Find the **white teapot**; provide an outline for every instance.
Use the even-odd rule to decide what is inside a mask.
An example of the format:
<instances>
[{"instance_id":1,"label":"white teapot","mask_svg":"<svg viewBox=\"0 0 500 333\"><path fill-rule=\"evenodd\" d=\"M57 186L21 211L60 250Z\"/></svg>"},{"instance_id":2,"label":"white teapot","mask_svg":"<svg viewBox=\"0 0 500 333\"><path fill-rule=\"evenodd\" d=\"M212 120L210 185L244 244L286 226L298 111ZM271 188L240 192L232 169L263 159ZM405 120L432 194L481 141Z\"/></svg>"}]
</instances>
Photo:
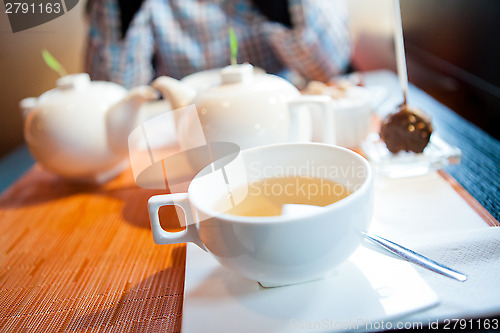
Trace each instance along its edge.
<instances>
[{"instance_id":1,"label":"white teapot","mask_svg":"<svg viewBox=\"0 0 500 333\"><path fill-rule=\"evenodd\" d=\"M24 128L25 140L32 155L44 168L72 181L102 183L121 172L128 164L128 135L138 124L138 110L145 101L157 98L157 93L153 88L144 86L135 88L127 92L125 88L115 83L100 81L91 82L88 74L74 74L57 79L57 88L48 91L37 98L28 98L21 101L20 105L24 114L25 124Z\"/></svg>"},{"instance_id":2,"label":"white teapot","mask_svg":"<svg viewBox=\"0 0 500 333\"><path fill-rule=\"evenodd\" d=\"M207 75L196 74L190 78L191 85L169 77L161 77L152 82L152 86L160 91L171 104L173 109L183 108L190 104L196 104L196 112L186 113L177 121L179 142L181 147L185 149L196 147L200 142L231 142L236 144L242 149L268 144L288 142L304 142L311 141L312 135L310 114L303 106L310 103L320 104L326 118L332 116L328 109L328 104L331 98L324 96L302 96L298 90L289 82L277 76L260 72L254 73L253 65L247 64L229 66L219 70L220 80L214 80L214 73ZM335 137L330 127L323 132L323 141L333 143ZM215 87L209 82L196 82L210 79L216 83ZM204 133L196 131L200 123ZM193 80L196 87L204 87L197 89L193 87ZM199 137L204 134L204 138Z\"/></svg>"}]
</instances>

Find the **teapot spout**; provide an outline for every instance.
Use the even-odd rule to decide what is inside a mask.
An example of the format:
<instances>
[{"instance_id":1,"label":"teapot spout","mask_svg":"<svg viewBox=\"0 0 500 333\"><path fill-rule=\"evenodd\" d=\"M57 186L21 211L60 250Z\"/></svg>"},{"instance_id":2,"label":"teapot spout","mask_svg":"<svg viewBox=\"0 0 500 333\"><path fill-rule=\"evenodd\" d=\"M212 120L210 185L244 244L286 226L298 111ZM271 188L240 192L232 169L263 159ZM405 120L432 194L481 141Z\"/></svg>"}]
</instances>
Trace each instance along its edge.
<instances>
[{"instance_id":1,"label":"teapot spout","mask_svg":"<svg viewBox=\"0 0 500 333\"><path fill-rule=\"evenodd\" d=\"M183 83L180 81L170 77L162 76L153 81L151 85L154 88L158 90L162 93L163 97L169 101L173 109L181 108L191 104L197 94L196 90Z\"/></svg>"},{"instance_id":2,"label":"teapot spout","mask_svg":"<svg viewBox=\"0 0 500 333\"><path fill-rule=\"evenodd\" d=\"M106 116L106 131L109 145L116 154L125 156L128 152L128 136L137 125L138 127L139 115L139 110L146 101L157 99L158 96L156 90L147 86L140 86L130 90L127 96L108 109Z\"/></svg>"}]
</instances>

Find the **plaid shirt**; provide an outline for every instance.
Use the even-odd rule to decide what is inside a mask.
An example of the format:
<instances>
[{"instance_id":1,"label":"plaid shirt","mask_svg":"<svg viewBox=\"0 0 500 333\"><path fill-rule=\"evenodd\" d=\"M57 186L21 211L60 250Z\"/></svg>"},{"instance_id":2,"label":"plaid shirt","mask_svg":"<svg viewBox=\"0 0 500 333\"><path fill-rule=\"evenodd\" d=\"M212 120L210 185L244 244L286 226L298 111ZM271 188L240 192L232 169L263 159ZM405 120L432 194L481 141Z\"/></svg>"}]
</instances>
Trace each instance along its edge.
<instances>
[{"instance_id":1,"label":"plaid shirt","mask_svg":"<svg viewBox=\"0 0 500 333\"><path fill-rule=\"evenodd\" d=\"M155 77L163 75L179 78L198 71L227 66L230 62L230 49L228 37L228 27L233 26L239 41L238 62L247 62L264 69L269 73L282 74L284 70L292 70L307 79L325 81L344 70L349 62L351 45L347 21L348 13L343 0L289 0L289 8L293 29L288 28L280 23L269 21L254 7L250 0L145 0L131 22L125 36L121 38L119 8L116 0L94 0L89 16L90 23L86 59L86 70L94 80L107 80L116 82L128 88L143 84L149 84Z\"/></svg>"}]
</instances>

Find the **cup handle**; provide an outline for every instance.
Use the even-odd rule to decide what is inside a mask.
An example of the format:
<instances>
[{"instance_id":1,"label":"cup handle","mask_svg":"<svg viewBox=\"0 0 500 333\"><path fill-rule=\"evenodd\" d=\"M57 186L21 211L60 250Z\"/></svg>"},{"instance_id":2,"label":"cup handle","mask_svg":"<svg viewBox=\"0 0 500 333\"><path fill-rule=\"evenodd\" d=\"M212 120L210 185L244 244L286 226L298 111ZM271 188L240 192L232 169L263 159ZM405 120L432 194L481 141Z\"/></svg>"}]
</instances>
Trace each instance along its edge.
<instances>
[{"instance_id":1,"label":"cup handle","mask_svg":"<svg viewBox=\"0 0 500 333\"><path fill-rule=\"evenodd\" d=\"M151 197L148 201L149 216L154 240L156 244L173 244L191 242L197 245L201 248L206 251L206 248L200 239L187 193L176 193L174 194L156 195ZM178 232L168 232L161 227L159 219L159 210L161 206L176 205L183 209L186 221L186 229Z\"/></svg>"},{"instance_id":2,"label":"cup handle","mask_svg":"<svg viewBox=\"0 0 500 333\"><path fill-rule=\"evenodd\" d=\"M292 131L297 131L300 125L299 122L299 112L301 112L299 108L300 106L314 104L319 106L321 110L323 126L321 134L321 141L328 144L335 145L336 143L336 136L334 124L334 116L333 111L330 110L331 97L322 95L304 95L297 99L293 100L288 103L291 116L291 133L295 133Z\"/></svg>"}]
</instances>

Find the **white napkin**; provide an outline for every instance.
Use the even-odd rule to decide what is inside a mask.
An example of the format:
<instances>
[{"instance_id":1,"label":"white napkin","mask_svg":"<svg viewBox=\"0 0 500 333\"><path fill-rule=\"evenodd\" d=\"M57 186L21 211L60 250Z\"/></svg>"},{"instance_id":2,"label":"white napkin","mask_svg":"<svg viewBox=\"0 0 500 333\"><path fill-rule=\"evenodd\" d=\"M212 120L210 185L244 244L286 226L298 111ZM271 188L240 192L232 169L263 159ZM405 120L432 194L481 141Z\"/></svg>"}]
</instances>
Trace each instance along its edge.
<instances>
[{"instance_id":1,"label":"white napkin","mask_svg":"<svg viewBox=\"0 0 500 333\"><path fill-rule=\"evenodd\" d=\"M441 301L439 306L403 319L403 321L419 321L425 324L430 320L443 319L471 318L481 316L489 316L500 313L500 288L496 282L500 274L500 228L490 227L467 203L452 187L449 183L436 173L420 177L395 180L380 179L376 182L375 199L375 222L370 231L416 251L438 262L467 275L469 279L465 282L459 282L414 265L418 272L438 295Z\"/></svg>"},{"instance_id":2,"label":"white napkin","mask_svg":"<svg viewBox=\"0 0 500 333\"><path fill-rule=\"evenodd\" d=\"M434 260L467 275L469 279L462 283L416 266L419 273L437 294L442 303L436 308L414 315L410 319L426 322L430 319L472 318L482 316L487 316L500 313L500 288L497 283L500 272L500 227L487 227L474 230L462 231L452 231L446 234L426 235L422 236L416 235L405 239L405 245Z\"/></svg>"}]
</instances>

